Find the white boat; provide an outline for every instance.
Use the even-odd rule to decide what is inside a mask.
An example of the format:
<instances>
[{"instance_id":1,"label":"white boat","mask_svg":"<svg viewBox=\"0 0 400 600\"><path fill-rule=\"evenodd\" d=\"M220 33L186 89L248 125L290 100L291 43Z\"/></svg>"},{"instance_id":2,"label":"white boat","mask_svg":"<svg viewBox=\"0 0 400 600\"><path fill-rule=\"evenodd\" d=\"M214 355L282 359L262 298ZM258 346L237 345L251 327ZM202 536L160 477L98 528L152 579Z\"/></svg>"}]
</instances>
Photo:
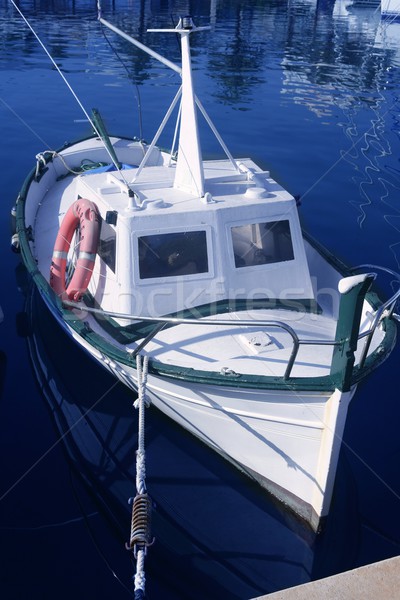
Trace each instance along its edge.
<instances>
[{"instance_id":1,"label":"white boat","mask_svg":"<svg viewBox=\"0 0 400 600\"><path fill-rule=\"evenodd\" d=\"M400 14L400 4L399 0L381 0L381 17L384 19L389 19L388 25L392 21L393 21L399 18Z\"/></svg>"},{"instance_id":2,"label":"white boat","mask_svg":"<svg viewBox=\"0 0 400 600\"><path fill-rule=\"evenodd\" d=\"M180 68L130 37L100 17L101 23L182 75L182 84L151 144L108 136L98 113L93 113L94 136L37 156L37 165L28 176L17 199L17 235L22 258L48 307L63 328L89 353L128 387L138 389L137 356L148 356L147 396L155 406L258 482L317 530L329 510L348 404L359 382L388 356L397 338L394 308L398 294L382 303L371 289L377 268L348 269L301 230L296 199L249 158L233 158L193 90L189 37L206 28L196 27L190 17L183 17L175 29L157 30L160 35L180 34L183 64ZM199 110L221 144L226 157L219 160L203 160L196 117ZM170 153L159 149L156 144L165 124L176 111L179 115Z\"/></svg>"}]
</instances>

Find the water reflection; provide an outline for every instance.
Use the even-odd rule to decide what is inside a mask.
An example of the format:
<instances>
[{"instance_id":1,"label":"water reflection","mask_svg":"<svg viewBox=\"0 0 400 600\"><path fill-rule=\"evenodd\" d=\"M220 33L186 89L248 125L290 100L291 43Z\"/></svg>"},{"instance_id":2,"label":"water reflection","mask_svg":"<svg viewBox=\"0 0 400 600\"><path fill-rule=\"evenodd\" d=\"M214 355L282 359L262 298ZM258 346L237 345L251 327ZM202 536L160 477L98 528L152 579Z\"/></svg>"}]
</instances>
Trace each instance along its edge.
<instances>
[{"instance_id":1,"label":"water reflection","mask_svg":"<svg viewBox=\"0 0 400 600\"><path fill-rule=\"evenodd\" d=\"M238 0L215 2L120 2L117 10L113 1L103 1L103 14L118 26L173 60L179 61L179 50L175 36L155 36L146 32L149 27L170 27L175 25L180 14L192 12L200 26L209 22L212 15L216 35L198 34L192 40L194 63L206 60L211 77L218 80L214 99L229 104L237 104L266 83L265 69L279 59L285 76L283 87L287 93L292 93L289 86L298 87L299 78L315 86L337 87L351 91L379 86L381 73L392 63L395 44L390 43L389 27L381 23L380 14L373 8L360 8L347 2L345 16L337 7L343 6L344 0L313 2L305 0L292 0L287 5L275 0L266 7L264 2L246 2ZM42 1L19 3L22 9L56 61L73 58L83 71L84 58L101 52L101 59L93 62L92 69L116 69L115 56L107 43L101 44L100 26L97 22L93 2ZM14 69L22 59L21 67L34 58L51 69L51 64L41 51L36 40L8 0L0 0L0 26L4 51L0 60L0 69L7 68L12 58ZM137 82L145 82L153 69L158 69L151 58L109 33L110 40L129 68L132 78ZM54 17L67 15L69 20L68 35L64 26ZM376 43L378 24L380 28L380 44Z\"/></svg>"},{"instance_id":2,"label":"water reflection","mask_svg":"<svg viewBox=\"0 0 400 600\"><path fill-rule=\"evenodd\" d=\"M355 9L344 17L339 13L328 19L310 6L306 15L302 9L299 16L299 6L296 2L289 14L287 43L282 63L285 76L284 91L289 97L294 96L296 102L304 103L320 117L331 115L337 105L347 109L359 101L358 93L366 100L364 90L378 87L384 71L389 63L390 58L385 53L373 52L376 32L381 17L372 9Z\"/></svg>"}]
</instances>

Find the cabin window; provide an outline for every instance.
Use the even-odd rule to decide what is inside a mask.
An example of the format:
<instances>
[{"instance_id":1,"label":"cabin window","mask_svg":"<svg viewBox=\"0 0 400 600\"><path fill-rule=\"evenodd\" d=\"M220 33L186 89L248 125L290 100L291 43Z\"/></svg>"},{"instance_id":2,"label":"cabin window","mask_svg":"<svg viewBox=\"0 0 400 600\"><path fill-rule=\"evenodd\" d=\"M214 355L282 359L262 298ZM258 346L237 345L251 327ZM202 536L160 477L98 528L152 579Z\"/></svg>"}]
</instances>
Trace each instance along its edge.
<instances>
[{"instance_id":1,"label":"cabin window","mask_svg":"<svg viewBox=\"0 0 400 600\"><path fill-rule=\"evenodd\" d=\"M267 222L253 223L232 227L231 231L235 265L238 268L292 260L294 256L291 238L289 220Z\"/></svg>"},{"instance_id":2,"label":"cabin window","mask_svg":"<svg viewBox=\"0 0 400 600\"><path fill-rule=\"evenodd\" d=\"M116 260L115 262L116 248L116 235L115 231L106 221L102 220L100 236L98 249L98 253L100 257L115 274L115 268Z\"/></svg>"},{"instance_id":3,"label":"cabin window","mask_svg":"<svg viewBox=\"0 0 400 600\"><path fill-rule=\"evenodd\" d=\"M190 232L178 232L163 234L143 236L138 238L139 272L141 279L195 274L208 272L208 265L206 231L192 231Z\"/></svg>"}]
</instances>

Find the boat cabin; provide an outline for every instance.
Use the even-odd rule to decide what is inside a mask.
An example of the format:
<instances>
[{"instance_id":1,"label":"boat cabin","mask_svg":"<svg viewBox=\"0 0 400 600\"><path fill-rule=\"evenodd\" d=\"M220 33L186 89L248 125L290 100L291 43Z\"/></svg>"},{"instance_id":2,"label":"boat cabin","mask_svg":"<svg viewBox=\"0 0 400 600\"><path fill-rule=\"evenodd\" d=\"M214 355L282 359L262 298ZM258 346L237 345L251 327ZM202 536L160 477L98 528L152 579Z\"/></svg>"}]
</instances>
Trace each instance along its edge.
<instances>
[{"instance_id":1,"label":"boat cabin","mask_svg":"<svg viewBox=\"0 0 400 600\"><path fill-rule=\"evenodd\" d=\"M133 199L122 189L120 179L111 172L90 172L77 179L76 197L84 197L96 203L102 216L102 222L97 262L89 289L104 310L143 316L160 316L228 299L250 301L264 299L275 301L313 300L313 291L296 206L296 200L248 158L240 161L240 172L234 172L228 160L204 162L205 195L200 197L174 187L175 167L162 165L147 166L136 179L137 167L124 169L124 176L134 194Z\"/></svg>"}]
</instances>

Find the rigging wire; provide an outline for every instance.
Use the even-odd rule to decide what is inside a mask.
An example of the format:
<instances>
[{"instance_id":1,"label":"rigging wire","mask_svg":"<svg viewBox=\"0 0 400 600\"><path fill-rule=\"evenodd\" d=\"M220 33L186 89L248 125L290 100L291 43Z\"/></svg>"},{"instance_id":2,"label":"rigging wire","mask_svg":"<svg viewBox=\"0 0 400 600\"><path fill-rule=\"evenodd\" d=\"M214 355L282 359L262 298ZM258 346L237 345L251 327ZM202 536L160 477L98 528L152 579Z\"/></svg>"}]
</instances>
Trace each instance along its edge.
<instances>
[{"instance_id":1,"label":"rigging wire","mask_svg":"<svg viewBox=\"0 0 400 600\"><path fill-rule=\"evenodd\" d=\"M101 30L105 40L114 54L121 64L125 70L127 74L129 79L134 83L136 91L136 98L138 110L139 141L143 141L143 133L142 112L141 99L139 87L137 82L135 78L131 74L127 66L118 52L111 42L109 38L106 33L105 29L102 23L100 23L101 27Z\"/></svg>"},{"instance_id":2,"label":"rigging wire","mask_svg":"<svg viewBox=\"0 0 400 600\"><path fill-rule=\"evenodd\" d=\"M93 129L96 135L103 141L102 135L99 132L95 124L72 87L67 79L61 70L32 26L15 2L14 0L10 0L11 3L32 33L59 74L82 111ZM119 166L115 161L112 155L109 151L106 144L103 142L104 146L119 174L123 182L126 186L128 192L130 192L129 185L124 176Z\"/></svg>"},{"instance_id":3,"label":"rigging wire","mask_svg":"<svg viewBox=\"0 0 400 600\"><path fill-rule=\"evenodd\" d=\"M6 101L1 97L0 98L0 102L19 120L37 139L45 146L50 150L51 150L51 148L49 144L30 126Z\"/></svg>"}]
</instances>

